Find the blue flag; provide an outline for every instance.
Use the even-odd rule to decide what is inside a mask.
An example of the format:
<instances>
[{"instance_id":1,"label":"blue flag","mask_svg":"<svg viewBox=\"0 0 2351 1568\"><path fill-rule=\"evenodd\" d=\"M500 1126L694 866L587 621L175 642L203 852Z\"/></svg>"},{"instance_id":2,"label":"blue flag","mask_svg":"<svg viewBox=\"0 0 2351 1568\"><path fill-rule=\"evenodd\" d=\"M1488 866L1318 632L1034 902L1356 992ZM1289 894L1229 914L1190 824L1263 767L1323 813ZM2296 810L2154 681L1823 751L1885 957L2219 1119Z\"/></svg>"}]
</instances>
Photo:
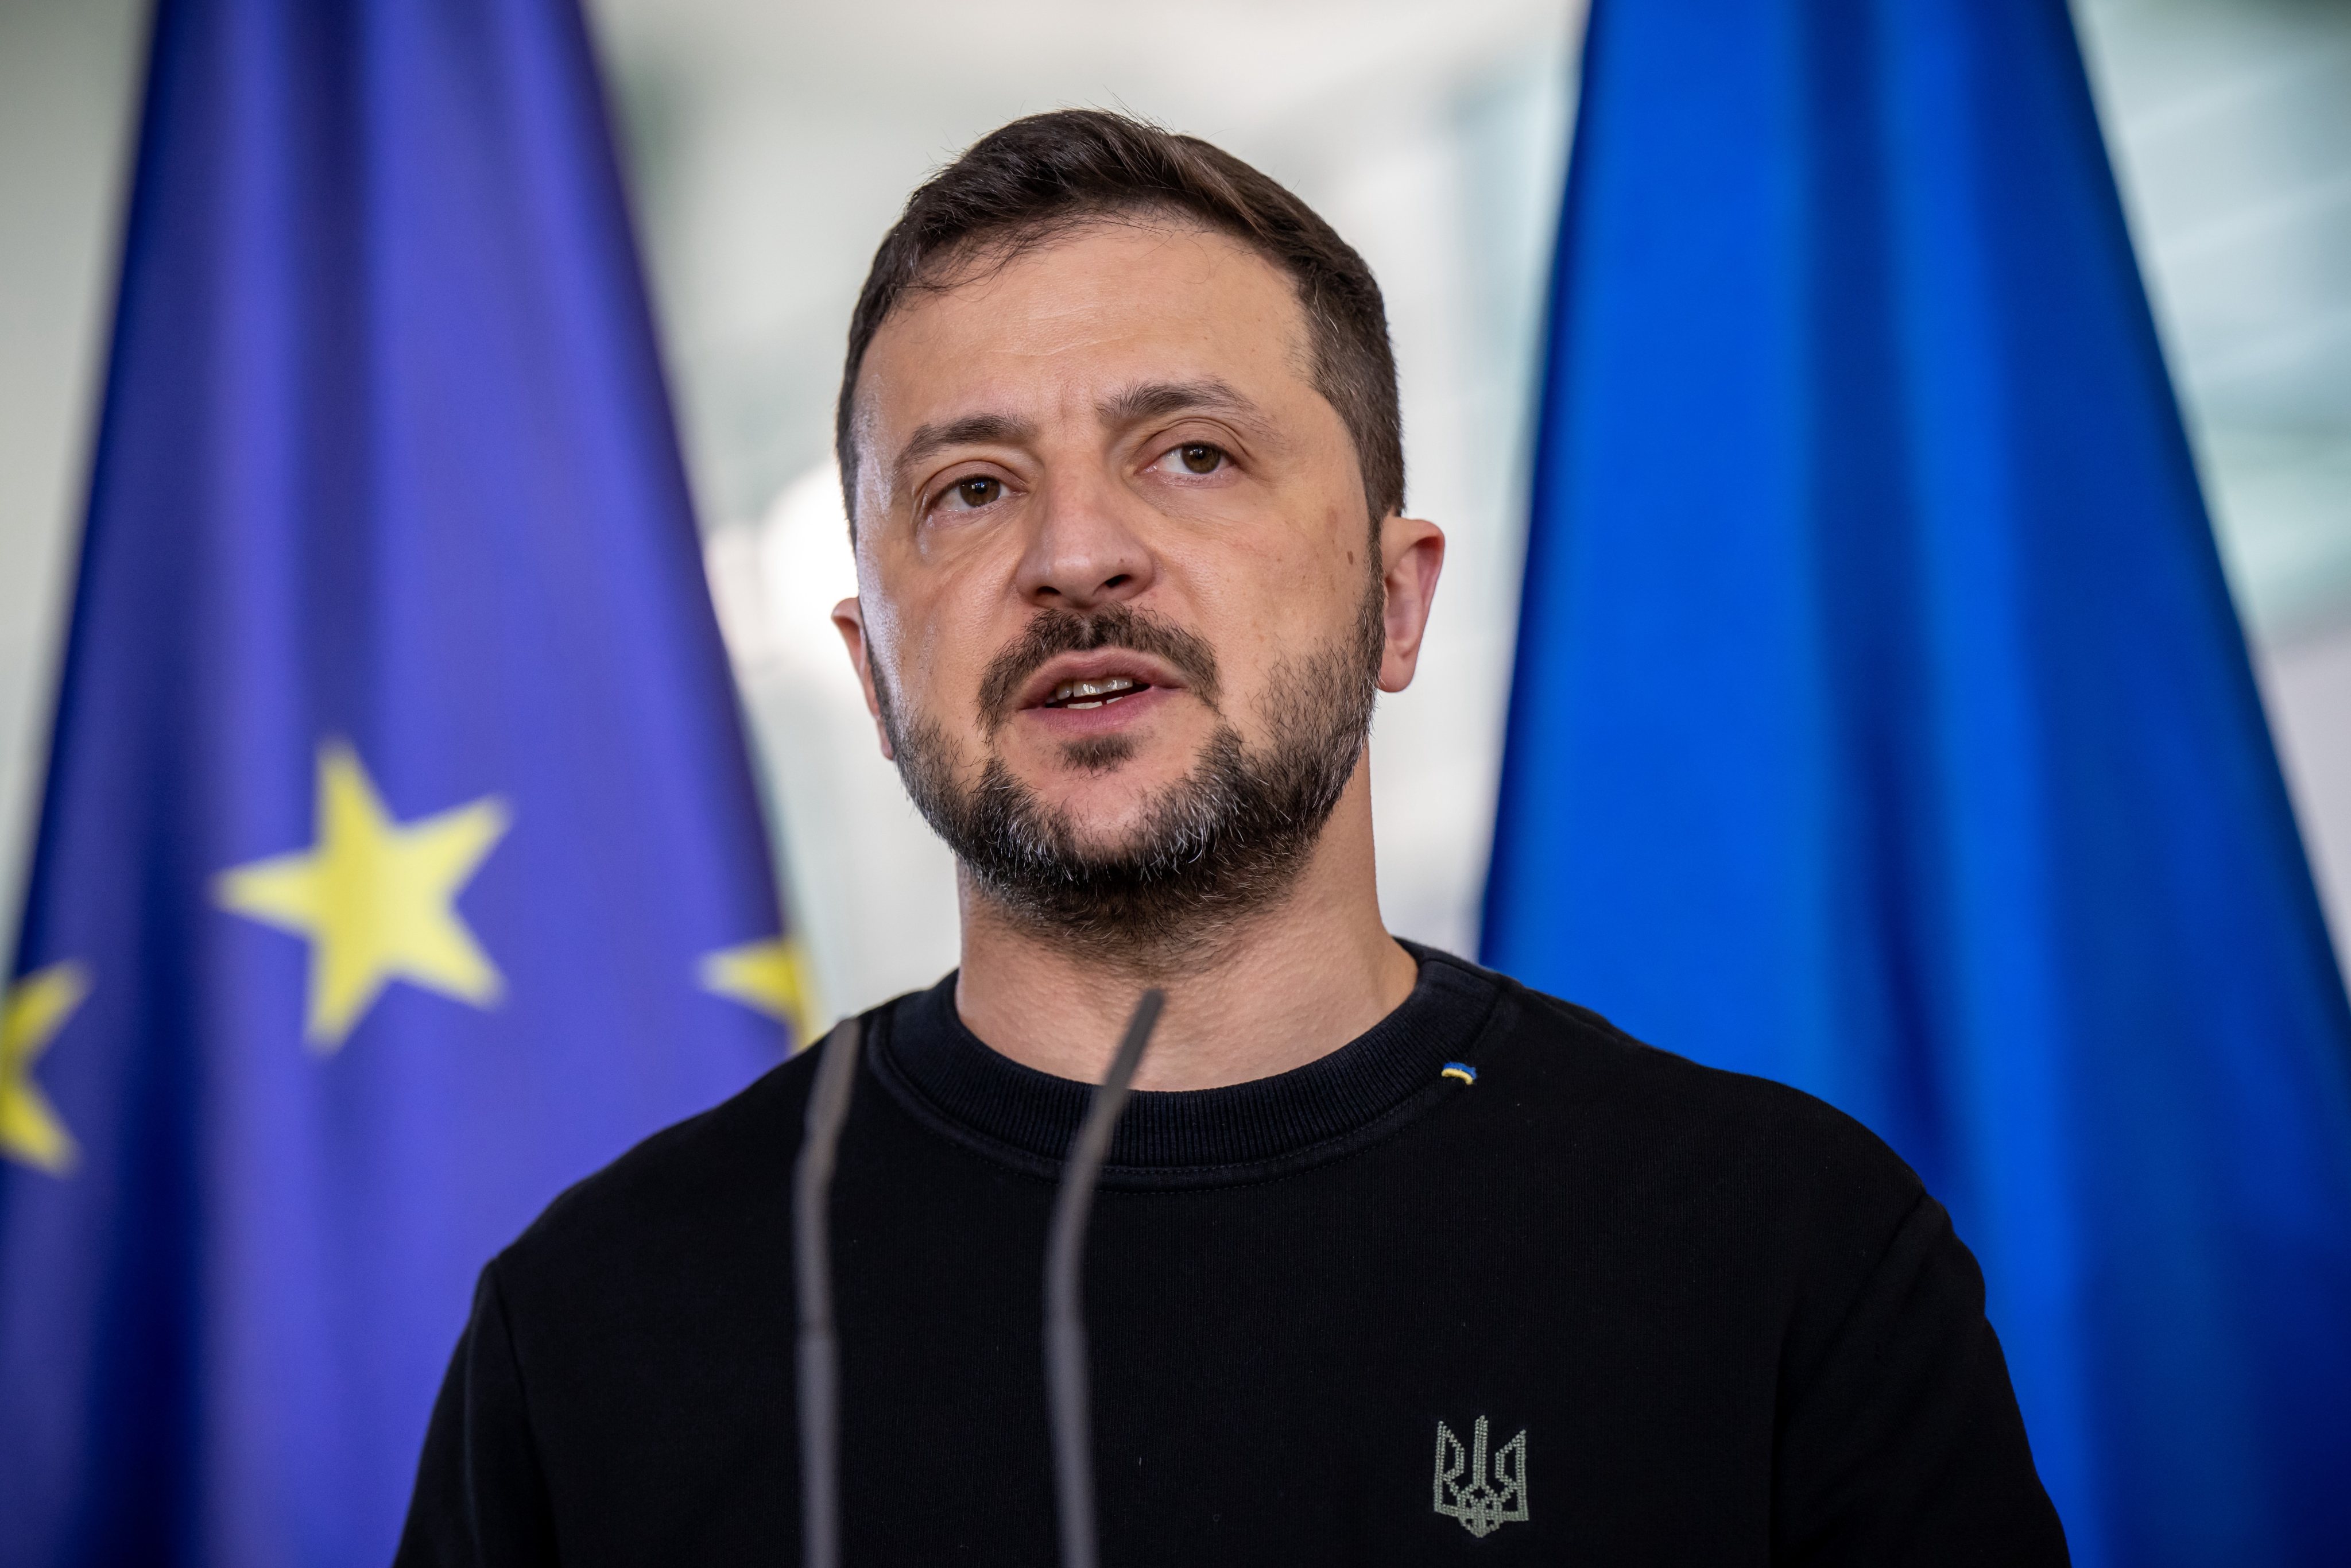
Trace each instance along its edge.
<instances>
[{"instance_id":1,"label":"blue flag","mask_svg":"<svg viewBox=\"0 0 2351 1568\"><path fill-rule=\"evenodd\" d=\"M2273 757L2063 0L1597 0L1558 256L1519 648L1483 940L1487 961L1594 1007L1664 1047L1813 1090L1884 1134L1946 1201L1980 1260L2038 1460L2084 1564L2351 1563L2351 1017Z\"/></svg>"},{"instance_id":2,"label":"blue flag","mask_svg":"<svg viewBox=\"0 0 2351 1568\"><path fill-rule=\"evenodd\" d=\"M36 855L0 1058L0 1563L380 1564L392 1554L429 1409L481 1265L559 1190L655 1128L723 1098L779 1057L796 990L729 676L717 637L588 43L572 0L164 0L157 16L96 471Z\"/></svg>"}]
</instances>

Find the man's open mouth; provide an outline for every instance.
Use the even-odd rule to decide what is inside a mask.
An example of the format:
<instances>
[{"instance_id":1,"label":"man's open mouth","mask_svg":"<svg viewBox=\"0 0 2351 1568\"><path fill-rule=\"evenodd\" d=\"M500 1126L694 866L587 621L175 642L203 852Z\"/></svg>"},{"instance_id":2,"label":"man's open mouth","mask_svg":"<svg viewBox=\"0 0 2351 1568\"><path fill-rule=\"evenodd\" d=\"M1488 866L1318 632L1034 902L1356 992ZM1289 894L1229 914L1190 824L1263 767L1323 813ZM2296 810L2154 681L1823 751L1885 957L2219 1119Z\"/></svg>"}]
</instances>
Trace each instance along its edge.
<instances>
[{"instance_id":1,"label":"man's open mouth","mask_svg":"<svg viewBox=\"0 0 2351 1568\"><path fill-rule=\"evenodd\" d=\"M1152 689L1149 684L1127 676L1113 675L1092 679L1066 681L1058 685L1043 704L1045 707L1075 710L1098 708Z\"/></svg>"}]
</instances>

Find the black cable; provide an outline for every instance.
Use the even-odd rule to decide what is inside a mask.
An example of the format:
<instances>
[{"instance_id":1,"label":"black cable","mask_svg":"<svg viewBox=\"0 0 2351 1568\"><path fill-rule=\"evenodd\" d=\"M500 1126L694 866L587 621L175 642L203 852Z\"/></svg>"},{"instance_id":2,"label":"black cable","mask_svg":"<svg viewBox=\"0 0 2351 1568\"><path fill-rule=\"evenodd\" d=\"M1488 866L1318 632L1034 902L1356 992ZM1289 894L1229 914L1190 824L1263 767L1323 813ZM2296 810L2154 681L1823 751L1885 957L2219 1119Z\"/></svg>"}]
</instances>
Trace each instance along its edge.
<instances>
[{"instance_id":1,"label":"black cable","mask_svg":"<svg viewBox=\"0 0 2351 1568\"><path fill-rule=\"evenodd\" d=\"M853 1018L842 1020L825 1039L807 1110L806 1129L793 1176L795 1275L799 1318L797 1377L805 1568L840 1568L838 1411L839 1384L838 1344L833 1317L829 1241L830 1196L838 1146L853 1087L860 1046L859 1021Z\"/></svg>"},{"instance_id":2,"label":"black cable","mask_svg":"<svg viewBox=\"0 0 2351 1568\"><path fill-rule=\"evenodd\" d=\"M1094 1089L1089 1109L1066 1160L1052 1219L1045 1266L1045 1354L1062 1568L1098 1568L1092 1458L1086 1343L1082 1316L1081 1267L1084 1235L1092 1198L1116 1121L1128 1096L1134 1073L1165 1001L1164 992L1154 988L1143 993L1104 1081Z\"/></svg>"}]
</instances>

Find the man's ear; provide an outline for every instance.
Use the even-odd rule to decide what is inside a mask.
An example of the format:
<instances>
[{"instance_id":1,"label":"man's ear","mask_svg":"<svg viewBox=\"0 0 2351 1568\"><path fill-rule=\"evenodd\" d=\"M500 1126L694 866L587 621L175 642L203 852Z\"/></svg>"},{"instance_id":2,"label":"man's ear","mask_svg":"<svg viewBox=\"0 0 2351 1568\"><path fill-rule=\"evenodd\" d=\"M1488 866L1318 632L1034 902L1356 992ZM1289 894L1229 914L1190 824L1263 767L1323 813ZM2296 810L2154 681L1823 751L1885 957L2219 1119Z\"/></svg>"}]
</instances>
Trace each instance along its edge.
<instances>
[{"instance_id":1,"label":"man's ear","mask_svg":"<svg viewBox=\"0 0 2351 1568\"><path fill-rule=\"evenodd\" d=\"M1414 677L1445 553L1446 540L1441 528L1430 522L1390 513L1382 522L1380 538L1385 600L1384 621L1386 643L1378 682L1381 690L1393 693L1404 690Z\"/></svg>"},{"instance_id":2,"label":"man's ear","mask_svg":"<svg viewBox=\"0 0 2351 1568\"><path fill-rule=\"evenodd\" d=\"M894 754L886 727L882 722L880 703L872 673L861 602L852 596L839 602L831 612L831 620L841 636L862 688L868 711L873 719L882 755L886 759L894 761Z\"/></svg>"}]
</instances>

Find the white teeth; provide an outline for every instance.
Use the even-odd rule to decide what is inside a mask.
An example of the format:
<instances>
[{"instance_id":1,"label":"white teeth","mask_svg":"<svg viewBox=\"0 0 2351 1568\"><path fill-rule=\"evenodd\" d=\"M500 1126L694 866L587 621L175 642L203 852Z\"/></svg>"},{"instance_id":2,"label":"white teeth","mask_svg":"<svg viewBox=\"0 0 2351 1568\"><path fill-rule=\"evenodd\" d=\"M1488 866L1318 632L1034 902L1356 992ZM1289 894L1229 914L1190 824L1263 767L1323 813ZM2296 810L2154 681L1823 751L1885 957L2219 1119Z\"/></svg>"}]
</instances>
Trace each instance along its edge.
<instances>
[{"instance_id":1,"label":"white teeth","mask_svg":"<svg viewBox=\"0 0 2351 1568\"><path fill-rule=\"evenodd\" d=\"M1054 705L1073 708L1090 708L1102 706L1102 702L1081 700L1103 698L1135 688L1138 683L1129 677L1111 676L1098 679L1065 682L1056 687L1050 700Z\"/></svg>"}]
</instances>

